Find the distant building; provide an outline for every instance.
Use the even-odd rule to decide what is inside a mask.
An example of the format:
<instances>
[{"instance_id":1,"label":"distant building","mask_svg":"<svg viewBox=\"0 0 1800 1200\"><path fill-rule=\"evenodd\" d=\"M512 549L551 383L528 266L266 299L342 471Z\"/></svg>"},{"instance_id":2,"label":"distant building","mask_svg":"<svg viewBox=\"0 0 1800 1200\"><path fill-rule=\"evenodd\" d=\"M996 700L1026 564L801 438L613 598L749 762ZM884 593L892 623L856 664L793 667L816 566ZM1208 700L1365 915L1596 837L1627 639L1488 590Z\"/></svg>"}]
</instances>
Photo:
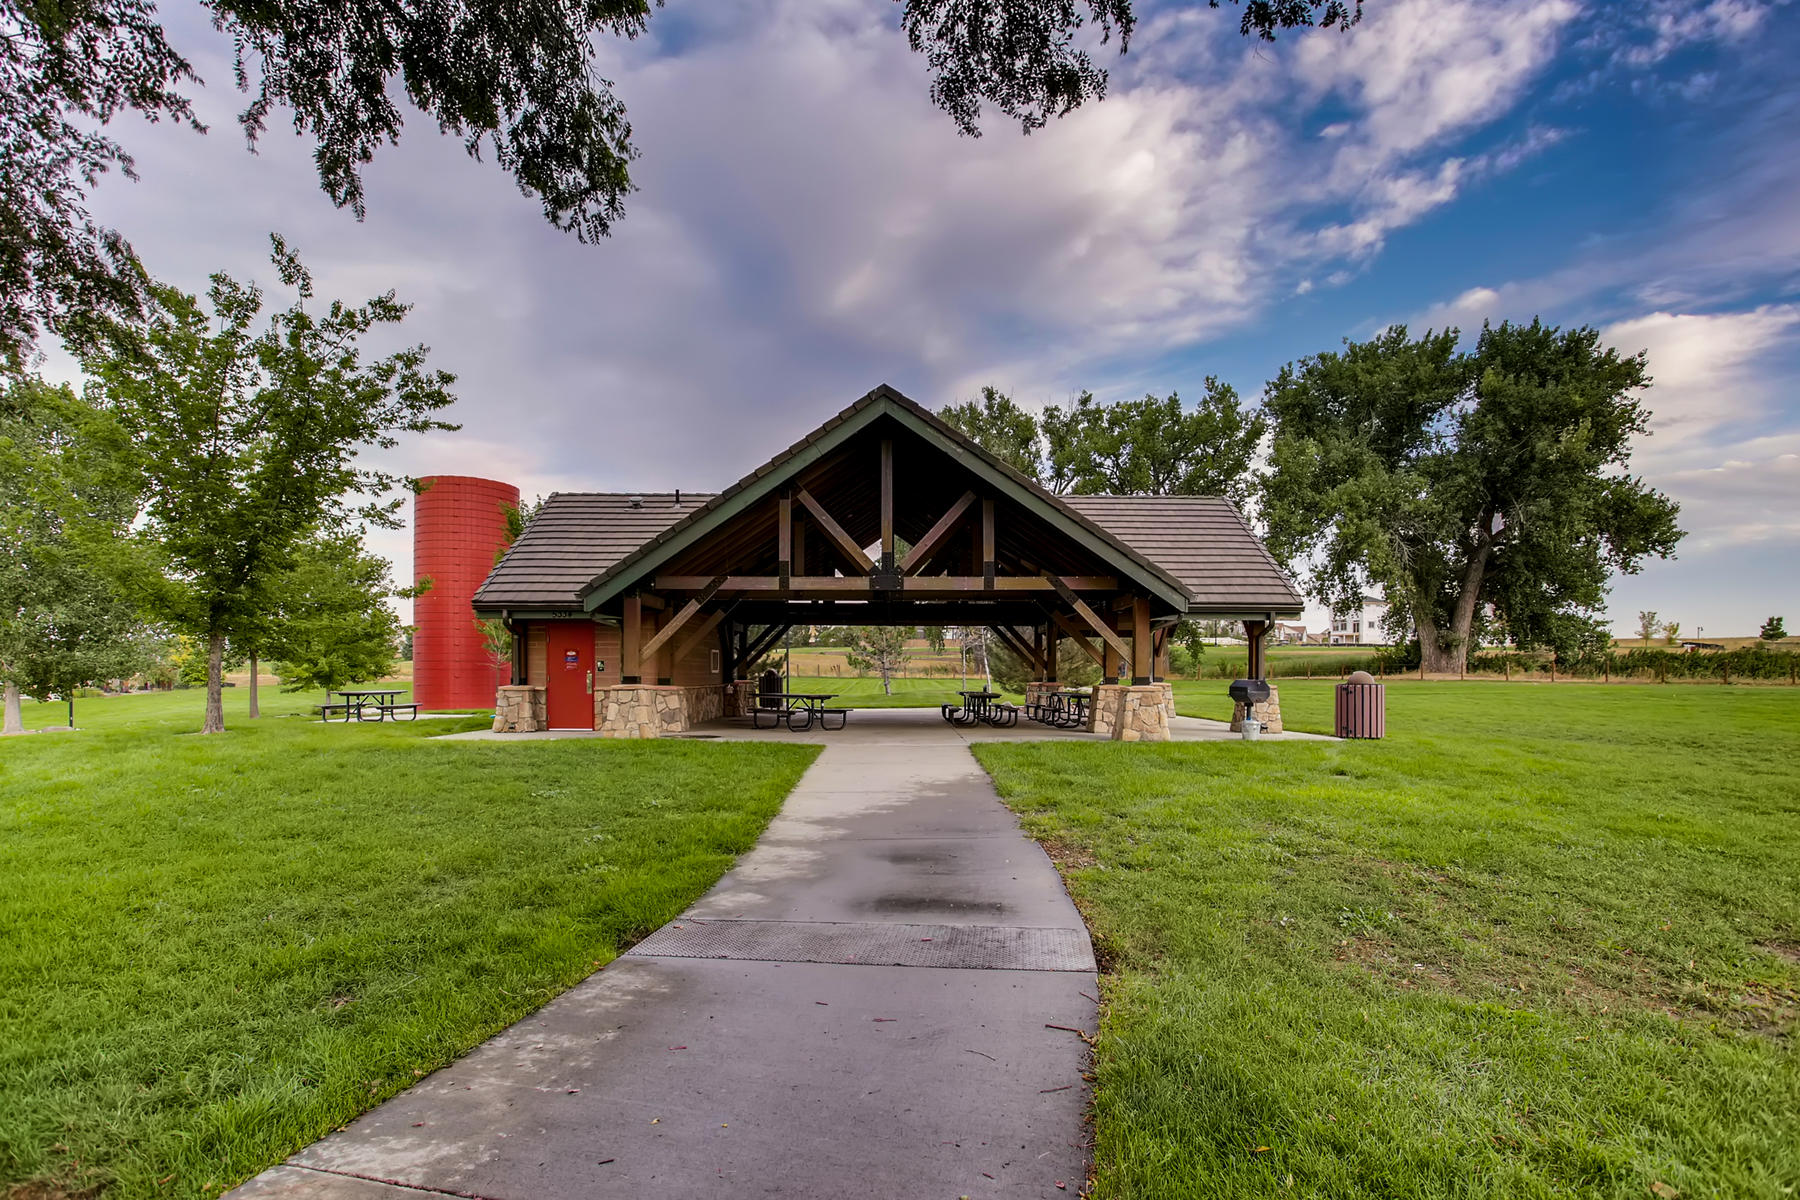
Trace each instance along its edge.
<instances>
[{"instance_id":1,"label":"distant building","mask_svg":"<svg viewBox=\"0 0 1800 1200\"><path fill-rule=\"evenodd\" d=\"M1308 639L1308 633L1304 624L1294 623L1276 622L1273 627L1271 633L1272 640L1279 644L1304 644Z\"/></svg>"},{"instance_id":2,"label":"distant building","mask_svg":"<svg viewBox=\"0 0 1800 1200\"><path fill-rule=\"evenodd\" d=\"M1382 625L1389 605L1382 597L1364 595L1360 607L1343 614L1335 614L1332 619L1329 637L1330 644L1339 645L1387 644Z\"/></svg>"}]
</instances>

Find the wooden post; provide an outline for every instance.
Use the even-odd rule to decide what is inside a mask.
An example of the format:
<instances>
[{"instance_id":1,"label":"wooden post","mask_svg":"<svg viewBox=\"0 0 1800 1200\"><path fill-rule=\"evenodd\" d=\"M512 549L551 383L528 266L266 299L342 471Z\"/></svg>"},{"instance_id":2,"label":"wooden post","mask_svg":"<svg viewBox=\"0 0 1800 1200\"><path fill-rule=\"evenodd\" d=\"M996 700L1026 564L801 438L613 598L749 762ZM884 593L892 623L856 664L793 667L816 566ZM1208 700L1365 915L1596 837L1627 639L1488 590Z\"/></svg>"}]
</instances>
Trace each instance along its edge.
<instances>
[{"instance_id":1,"label":"wooden post","mask_svg":"<svg viewBox=\"0 0 1800 1200\"><path fill-rule=\"evenodd\" d=\"M1267 626L1265 622L1247 620L1242 623L1246 634L1247 648L1247 677L1253 679L1263 679L1265 670L1263 637Z\"/></svg>"},{"instance_id":2,"label":"wooden post","mask_svg":"<svg viewBox=\"0 0 1800 1200\"><path fill-rule=\"evenodd\" d=\"M985 587L990 590L994 588L996 571L996 544L994 500L990 497L983 497L982 502L981 525L981 542L982 572Z\"/></svg>"},{"instance_id":3,"label":"wooden post","mask_svg":"<svg viewBox=\"0 0 1800 1200\"><path fill-rule=\"evenodd\" d=\"M796 518L793 523L792 535L792 575L804 576L807 574L807 557L806 553L807 531L803 520Z\"/></svg>"},{"instance_id":4,"label":"wooden post","mask_svg":"<svg viewBox=\"0 0 1800 1200\"><path fill-rule=\"evenodd\" d=\"M880 524L882 567L883 572L892 572L895 562L893 446L891 439L884 439L880 446Z\"/></svg>"},{"instance_id":5,"label":"wooden post","mask_svg":"<svg viewBox=\"0 0 1800 1200\"><path fill-rule=\"evenodd\" d=\"M642 605L640 596L635 592L624 598L621 632L621 682L628 684L641 683Z\"/></svg>"},{"instance_id":6,"label":"wooden post","mask_svg":"<svg viewBox=\"0 0 1800 1200\"><path fill-rule=\"evenodd\" d=\"M1132 681L1134 685L1146 685L1153 682L1154 662L1154 649L1151 629L1150 600L1143 596L1135 596L1132 601Z\"/></svg>"},{"instance_id":7,"label":"wooden post","mask_svg":"<svg viewBox=\"0 0 1800 1200\"><path fill-rule=\"evenodd\" d=\"M1046 680L1054 684L1058 679L1058 666L1057 661L1060 642L1060 635L1054 624L1046 624L1044 628L1046 651Z\"/></svg>"},{"instance_id":8,"label":"wooden post","mask_svg":"<svg viewBox=\"0 0 1800 1200\"><path fill-rule=\"evenodd\" d=\"M782 590L786 591L789 587L793 557L792 534L792 499L784 494L779 500L778 523L778 573Z\"/></svg>"}]
</instances>

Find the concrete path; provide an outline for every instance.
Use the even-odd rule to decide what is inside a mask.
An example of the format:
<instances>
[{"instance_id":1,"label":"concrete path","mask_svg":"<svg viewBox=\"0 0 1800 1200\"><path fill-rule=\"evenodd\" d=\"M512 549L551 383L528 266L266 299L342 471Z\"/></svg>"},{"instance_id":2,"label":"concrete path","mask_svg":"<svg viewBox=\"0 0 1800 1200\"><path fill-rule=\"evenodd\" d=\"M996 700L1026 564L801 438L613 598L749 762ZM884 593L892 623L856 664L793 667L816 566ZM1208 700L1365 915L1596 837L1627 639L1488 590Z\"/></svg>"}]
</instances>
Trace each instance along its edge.
<instances>
[{"instance_id":1,"label":"concrete path","mask_svg":"<svg viewBox=\"0 0 1800 1200\"><path fill-rule=\"evenodd\" d=\"M1095 1030L1095 965L1085 929L1044 852L1023 836L961 739L942 720L898 736L834 735L756 847L684 916L558 999L455 1064L233 1192L236 1197L401 1200L424 1193L509 1200L750 1196L911 1198L1064 1197L1079 1194L1086 1176L1086 1033Z\"/></svg>"}]
</instances>

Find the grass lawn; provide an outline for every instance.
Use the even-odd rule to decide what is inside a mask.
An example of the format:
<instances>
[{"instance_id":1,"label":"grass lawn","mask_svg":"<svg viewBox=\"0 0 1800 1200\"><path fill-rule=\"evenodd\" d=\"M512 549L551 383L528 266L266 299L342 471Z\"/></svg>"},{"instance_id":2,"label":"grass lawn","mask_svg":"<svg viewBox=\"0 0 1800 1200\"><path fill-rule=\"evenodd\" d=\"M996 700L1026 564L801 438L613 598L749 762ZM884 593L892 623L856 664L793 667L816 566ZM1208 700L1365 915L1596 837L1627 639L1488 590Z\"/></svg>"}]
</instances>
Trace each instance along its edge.
<instances>
[{"instance_id":1,"label":"grass lawn","mask_svg":"<svg viewBox=\"0 0 1800 1200\"><path fill-rule=\"evenodd\" d=\"M1390 737L1381 743L979 744L974 750L1028 826L1060 862L1107 963L1095 1092L1098 1197L1786 1197L1800 1181L1800 691L1775 688L1674 688L1426 683L1388 689ZM1283 717L1295 728L1328 728L1331 686L1282 682ZM1194 715L1228 716L1223 690L1212 683L1181 687L1179 708Z\"/></svg>"},{"instance_id":2,"label":"grass lawn","mask_svg":"<svg viewBox=\"0 0 1800 1200\"><path fill-rule=\"evenodd\" d=\"M44 733L0 741L0 1188L9 1198L71 1195L103 1184L105 1197L212 1196L386 1098L544 1003L680 911L752 844L815 752L811 747L679 742L430 743L428 736L483 725L485 718L323 726L298 714L315 698L263 693L264 718L248 722L243 689L227 692L227 734L201 738L199 692L76 701L79 733ZM28 726L62 723L63 708L28 709Z\"/></svg>"}]
</instances>

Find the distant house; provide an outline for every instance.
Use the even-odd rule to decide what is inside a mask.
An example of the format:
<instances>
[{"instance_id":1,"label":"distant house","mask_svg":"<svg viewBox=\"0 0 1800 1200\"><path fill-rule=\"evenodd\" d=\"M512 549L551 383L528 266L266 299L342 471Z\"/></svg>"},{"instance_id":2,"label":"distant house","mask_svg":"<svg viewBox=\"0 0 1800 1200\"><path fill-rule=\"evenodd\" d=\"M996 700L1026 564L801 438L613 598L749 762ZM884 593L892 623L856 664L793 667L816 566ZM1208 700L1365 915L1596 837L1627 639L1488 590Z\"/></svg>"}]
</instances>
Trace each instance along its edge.
<instances>
[{"instance_id":1,"label":"distant house","mask_svg":"<svg viewBox=\"0 0 1800 1200\"><path fill-rule=\"evenodd\" d=\"M1296 623L1276 622L1272 629L1271 634L1272 640L1278 644L1304 644L1308 639L1308 633L1304 624Z\"/></svg>"},{"instance_id":2,"label":"distant house","mask_svg":"<svg viewBox=\"0 0 1800 1200\"><path fill-rule=\"evenodd\" d=\"M1386 644L1386 638L1383 632L1383 623L1388 607L1386 600L1378 596L1364 595L1360 607L1343 614L1333 614L1329 637L1330 644L1341 645Z\"/></svg>"}]
</instances>

